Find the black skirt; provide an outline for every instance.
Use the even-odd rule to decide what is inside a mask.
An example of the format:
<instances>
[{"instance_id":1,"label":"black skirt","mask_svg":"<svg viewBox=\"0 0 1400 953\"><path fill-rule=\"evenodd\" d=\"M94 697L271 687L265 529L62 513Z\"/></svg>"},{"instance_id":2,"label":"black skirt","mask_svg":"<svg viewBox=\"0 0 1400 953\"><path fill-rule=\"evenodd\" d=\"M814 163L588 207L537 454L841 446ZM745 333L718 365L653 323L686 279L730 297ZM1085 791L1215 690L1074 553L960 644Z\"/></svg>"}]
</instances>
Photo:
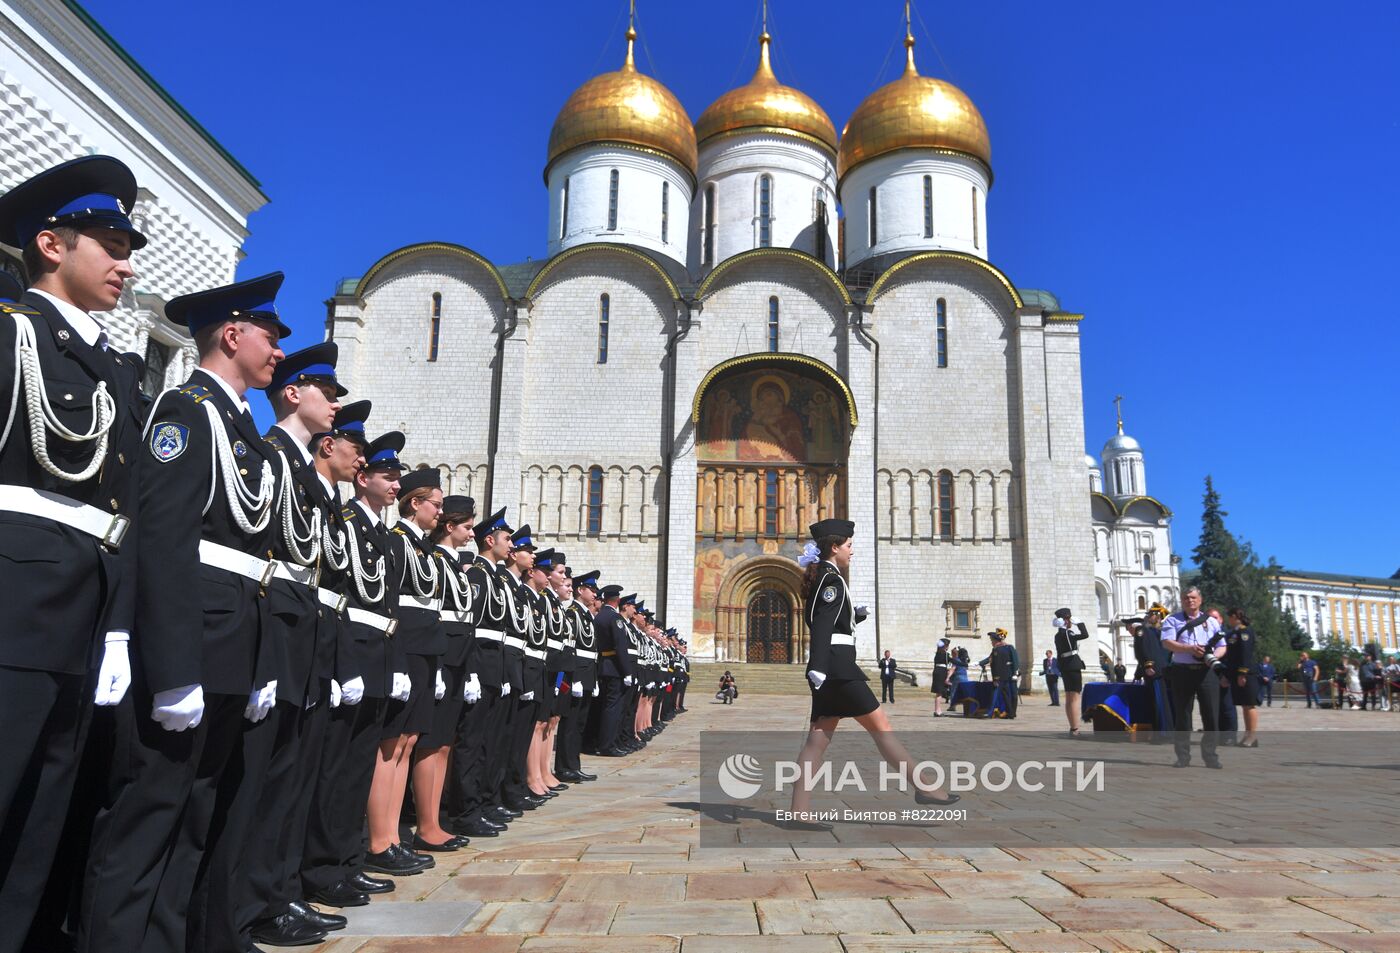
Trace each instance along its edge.
<instances>
[{"instance_id":1,"label":"black skirt","mask_svg":"<svg viewBox=\"0 0 1400 953\"><path fill-rule=\"evenodd\" d=\"M465 663L458 665L443 664L442 673L446 688L443 699L434 701L431 728L421 734L416 744L416 748L433 749L449 746L454 743L462 711L465 705L463 693L467 677L466 667Z\"/></svg>"},{"instance_id":2,"label":"black skirt","mask_svg":"<svg viewBox=\"0 0 1400 953\"><path fill-rule=\"evenodd\" d=\"M1061 677L1063 684L1063 690L1068 693L1082 693L1083 673L1082 669L1075 670L1066 670L1061 672Z\"/></svg>"},{"instance_id":3,"label":"black skirt","mask_svg":"<svg viewBox=\"0 0 1400 953\"><path fill-rule=\"evenodd\" d=\"M389 700L384 730L380 736L384 741L403 735L420 734L432 730L435 699L435 659L420 655L406 655L408 674L412 684L410 695L406 703Z\"/></svg>"},{"instance_id":4,"label":"black skirt","mask_svg":"<svg viewBox=\"0 0 1400 953\"><path fill-rule=\"evenodd\" d=\"M935 668L932 675L931 693L942 695L946 694L948 677L947 668L940 669Z\"/></svg>"},{"instance_id":5,"label":"black skirt","mask_svg":"<svg viewBox=\"0 0 1400 953\"><path fill-rule=\"evenodd\" d=\"M1246 683L1243 687L1238 684L1238 674L1230 679L1230 691L1234 706L1258 707L1261 695L1261 685L1257 673L1251 673L1245 676Z\"/></svg>"},{"instance_id":6,"label":"black skirt","mask_svg":"<svg viewBox=\"0 0 1400 953\"><path fill-rule=\"evenodd\" d=\"M839 680L828 678L819 689L811 690L812 697L811 720L832 717L859 717L875 711L880 705L870 688L868 681L863 679L845 679Z\"/></svg>"}]
</instances>

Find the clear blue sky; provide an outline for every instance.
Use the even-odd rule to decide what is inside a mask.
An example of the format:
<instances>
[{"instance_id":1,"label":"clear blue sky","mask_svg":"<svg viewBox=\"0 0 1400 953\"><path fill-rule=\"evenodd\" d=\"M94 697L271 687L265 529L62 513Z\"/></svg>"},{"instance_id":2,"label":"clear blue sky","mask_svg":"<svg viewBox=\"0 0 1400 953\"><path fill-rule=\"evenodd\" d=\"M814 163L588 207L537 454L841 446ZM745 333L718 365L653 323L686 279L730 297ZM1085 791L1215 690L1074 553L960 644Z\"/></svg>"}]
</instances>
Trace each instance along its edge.
<instances>
[{"instance_id":1,"label":"clear blue sky","mask_svg":"<svg viewBox=\"0 0 1400 953\"><path fill-rule=\"evenodd\" d=\"M939 3L923 0L914 19L921 72L954 81L977 102L989 125L996 178L987 209L991 257L1019 286L1050 288L1068 309L1087 313L1082 329L1088 450L1096 454L1114 429L1112 396L1124 394L1127 428L1145 447L1150 491L1175 510L1174 547L1187 558L1197 539L1203 476L1213 473L1234 530L1290 567L1386 576L1400 567L1396 402L1400 331L1393 298L1400 254L1400 70L1395 53L1400 5L1384 3ZM573 87L621 63L626 0L418 3L87 0L92 14L261 181L272 202L252 217L241 278L281 268L289 274L279 301L302 346L320 337L325 301L341 277L361 274L383 254L417 240L459 241L502 264L544 254L547 199L541 177L550 124ZM814 96L841 128L863 96L898 74L903 15L900 0L772 0L778 77ZM640 66L670 86L694 119L715 97L747 79L755 66L758 0L639 0Z\"/></svg>"}]
</instances>

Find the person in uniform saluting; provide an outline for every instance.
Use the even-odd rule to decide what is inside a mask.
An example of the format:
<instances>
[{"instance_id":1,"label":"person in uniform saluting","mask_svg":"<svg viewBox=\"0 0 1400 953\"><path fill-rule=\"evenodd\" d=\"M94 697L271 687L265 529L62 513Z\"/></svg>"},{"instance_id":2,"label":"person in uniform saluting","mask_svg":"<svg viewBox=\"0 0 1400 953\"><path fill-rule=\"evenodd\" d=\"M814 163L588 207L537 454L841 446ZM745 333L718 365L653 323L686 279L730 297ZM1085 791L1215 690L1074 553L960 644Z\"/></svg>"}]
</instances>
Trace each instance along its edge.
<instances>
[{"instance_id":1,"label":"person in uniform saluting","mask_svg":"<svg viewBox=\"0 0 1400 953\"><path fill-rule=\"evenodd\" d=\"M1090 637L1085 623L1073 616L1072 609L1060 607L1054 614L1054 638L1056 657L1064 689L1064 707L1071 735L1078 735L1080 731L1080 702L1085 664L1079 653L1078 644Z\"/></svg>"},{"instance_id":2,"label":"person in uniform saluting","mask_svg":"<svg viewBox=\"0 0 1400 953\"><path fill-rule=\"evenodd\" d=\"M799 756L805 778L811 778L842 718L854 718L872 737L884 760L909 780L912 766L909 754L892 731L889 721L870 689L866 675L857 663L853 630L854 609L845 578L853 555L854 522L831 518L810 525L811 538L798 562L805 568L802 589L809 632L810 651L806 670L812 697L809 734ZM915 801L921 804L953 804L960 797L937 790L925 790L915 787ZM811 793L805 784L794 785L792 811L799 816L810 809ZM788 824L793 829L826 829L826 825L808 823L799 819Z\"/></svg>"},{"instance_id":3,"label":"person in uniform saluting","mask_svg":"<svg viewBox=\"0 0 1400 953\"><path fill-rule=\"evenodd\" d=\"M77 947L81 950L134 949L183 953L192 938L200 949L214 872L233 862L249 834L249 815L230 811L242 775L240 752L245 723L263 720L276 700L275 657L258 649L268 631L268 587L273 578L274 454L257 431L244 395L250 389L267 387L283 354L278 341L291 333L278 317L274 299L283 279L281 272L176 298L166 305L167 318L187 325L198 349L199 367L183 386L164 392L154 404L138 469L140 507L153 516L134 528L138 570L134 632L133 705L118 712L109 804L95 819Z\"/></svg>"},{"instance_id":4,"label":"person in uniform saluting","mask_svg":"<svg viewBox=\"0 0 1400 953\"><path fill-rule=\"evenodd\" d=\"M125 700L131 677L128 647L135 609L135 541L126 536L138 509L136 473L141 447L144 406L138 389L143 369L139 359L109 349L105 328L93 315L114 308L132 271L129 254L147 244L127 216L138 194L131 170L114 158L93 156L72 160L41 173L0 196L0 242L20 249L32 286L26 293L7 273L0 297L0 442L0 586L5 594L5 632L0 644L0 721L4 726L0 767L0 951L20 950L35 914L58 849L94 705L113 707ZM95 697L88 678L99 668Z\"/></svg>"}]
</instances>

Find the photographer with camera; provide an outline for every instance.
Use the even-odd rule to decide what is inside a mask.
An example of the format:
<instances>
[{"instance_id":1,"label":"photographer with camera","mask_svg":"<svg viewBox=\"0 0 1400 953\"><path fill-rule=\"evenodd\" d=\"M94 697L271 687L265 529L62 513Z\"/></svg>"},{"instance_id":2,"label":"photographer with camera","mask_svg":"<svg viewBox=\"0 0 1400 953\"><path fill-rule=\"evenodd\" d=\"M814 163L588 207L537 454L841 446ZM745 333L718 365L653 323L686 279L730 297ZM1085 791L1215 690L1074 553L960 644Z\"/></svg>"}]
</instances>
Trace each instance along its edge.
<instances>
[{"instance_id":1,"label":"photographer with camera","mask_svg":"<svg viewBox=\"0 0 1400 953\"><path fill-rule=\"evenodd\" d=\"M1202 596L1199 589L1191 587L1182 594L1182 611L1171 614L1163 621L1161 645L1170 651L1172 664L1167 673L1175 720L1176 767L1187 767L1191 759L1192 708L1199 701L1203 731L1201 750L1203 760L1209 768L1221 768L1216 752L1219 697L1219 675L1216 671L1225 652L1219 622L1201 612Z\"/></svg>"}]
</instances>

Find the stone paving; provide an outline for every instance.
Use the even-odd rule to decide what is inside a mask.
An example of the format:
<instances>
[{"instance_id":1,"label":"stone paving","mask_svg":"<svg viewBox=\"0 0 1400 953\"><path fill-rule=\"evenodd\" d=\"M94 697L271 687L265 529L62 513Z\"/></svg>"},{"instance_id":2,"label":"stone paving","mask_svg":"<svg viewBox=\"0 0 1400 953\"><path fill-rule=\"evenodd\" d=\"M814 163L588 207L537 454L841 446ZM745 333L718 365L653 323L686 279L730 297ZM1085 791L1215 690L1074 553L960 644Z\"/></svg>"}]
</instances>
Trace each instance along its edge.
<instances>
[{"instance_id":1,"label":"stone paving","mask_svg":"<svg viewBox=\"0 0 1400 953\"><path fill-rule=\"evenodd\" d=\"M801 727L807 702L804 698L744 695L736 706L719 706L695 691L690 708L642 753L623 759L587 759L586 768L600 776L520 819L499 839L477 839L462 852L439 856L435 870L399 880L397 892L346 912L349 928L315 949L327 953L447 953L737 953L923 953L927 951L1349 951L1400 951L1400 852L1378 849L1106 848L854 847L847 850L782 847L700 848L697 815L670 805L697 798L699 731ZM1261 748L1269 744L1268 730L1395 729L1400 715L1273 708L1263 710ZM933 721L927 693L910 689L890 711L895 728L992 735L1000 724L952 717ZM1025 698L1018 728L1064 729L1063 715L1040 695ZM1312 785L1300 800L1300 823L1326 806L1325 785Z\"/></svg>"}]
</instances>

